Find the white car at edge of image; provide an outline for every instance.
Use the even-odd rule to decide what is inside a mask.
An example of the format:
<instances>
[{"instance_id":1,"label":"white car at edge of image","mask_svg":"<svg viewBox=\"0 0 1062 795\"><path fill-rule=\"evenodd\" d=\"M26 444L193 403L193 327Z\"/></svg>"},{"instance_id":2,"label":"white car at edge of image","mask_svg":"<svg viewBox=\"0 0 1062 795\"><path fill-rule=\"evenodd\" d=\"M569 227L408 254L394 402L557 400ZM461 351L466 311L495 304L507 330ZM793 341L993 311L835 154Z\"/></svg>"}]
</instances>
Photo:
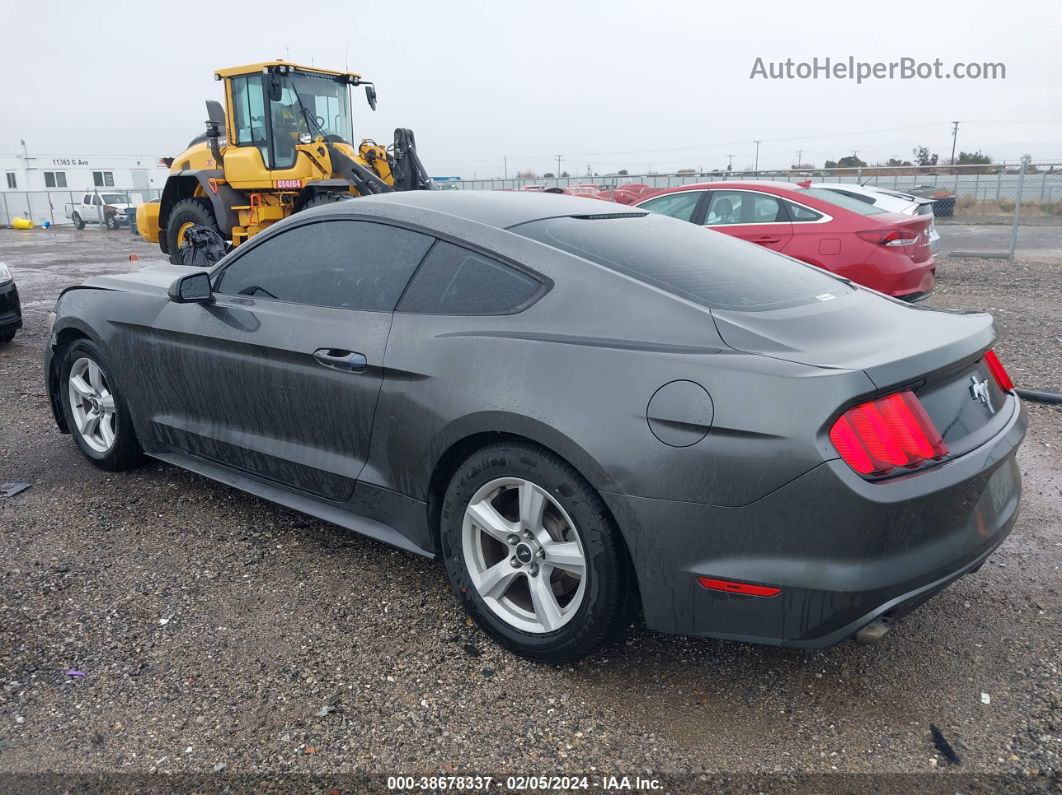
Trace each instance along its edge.
<instances>
[{"instance_id":1,"label":"white car at edge of image","mask_svg":"<svg viewBox=\"0 0 1062 795\"><path fill-rule=\"evenodd\" d=\"M899 191L873 186L848 183L811 183L811 187L832 191L880 208L888 212L898 213L915 216L926 215L933 216L933 199L917 196ZM931 219L929 225L929 246L932 254L936 255L940 248L940 235L935 226L935 221Z\"/></svg>"}]
</instances>

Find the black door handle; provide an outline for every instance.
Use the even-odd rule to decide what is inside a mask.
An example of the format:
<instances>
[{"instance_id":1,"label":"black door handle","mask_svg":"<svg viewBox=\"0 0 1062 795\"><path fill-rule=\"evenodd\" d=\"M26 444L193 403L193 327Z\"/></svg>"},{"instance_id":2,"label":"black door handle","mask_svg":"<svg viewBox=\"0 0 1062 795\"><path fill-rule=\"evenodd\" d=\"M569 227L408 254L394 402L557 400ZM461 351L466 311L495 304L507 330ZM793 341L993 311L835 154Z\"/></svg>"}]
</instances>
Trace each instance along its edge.
<instances>
[{"instance_id":1,"label":"black door handle","mask_svg":"<svg viewBox=\"0 0 1062 795\"><path fill-rule=\"evenodd\" d=\"M314 352L314 359L323 366L338 370L350 372L363 372L367 367L367 360L364 354L341 349L321 348Z\"/></svg>"}]
</instances>

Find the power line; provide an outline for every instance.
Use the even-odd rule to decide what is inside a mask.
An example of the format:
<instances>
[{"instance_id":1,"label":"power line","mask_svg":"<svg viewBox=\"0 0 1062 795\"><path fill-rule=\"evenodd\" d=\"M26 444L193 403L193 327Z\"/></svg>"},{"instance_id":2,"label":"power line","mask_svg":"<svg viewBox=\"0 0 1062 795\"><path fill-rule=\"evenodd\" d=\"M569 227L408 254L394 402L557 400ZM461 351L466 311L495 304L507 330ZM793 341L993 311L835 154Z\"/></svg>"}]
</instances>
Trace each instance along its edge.
<instances>
[{"instance_id":1,"label":"power line","mask_svg":"<svg viewBox=\"0 0 1062 795\"><path fill-rule=\"evenodd\" d=\"M780 137L760 139L762 143L823 140L861 135L869 135L940 127L950 122L941 121L932 123L866 130ZM634 155L648 153L661 153L700 150L707 150L749 143L747 139L731 141L699 144L675 147L653 148L634 150L586 151L569 153L566 157L574 156L579 157L585 156ZM966 123L989 124L1001 123L1016 124L1051 124L1062 123L1062 118L1052 120L1034 120L1023 122L1015 120L968 122ZM541 159L555 156L548 153L526 154L514 156L519 159Z\"/></svg>"}]
</instances>

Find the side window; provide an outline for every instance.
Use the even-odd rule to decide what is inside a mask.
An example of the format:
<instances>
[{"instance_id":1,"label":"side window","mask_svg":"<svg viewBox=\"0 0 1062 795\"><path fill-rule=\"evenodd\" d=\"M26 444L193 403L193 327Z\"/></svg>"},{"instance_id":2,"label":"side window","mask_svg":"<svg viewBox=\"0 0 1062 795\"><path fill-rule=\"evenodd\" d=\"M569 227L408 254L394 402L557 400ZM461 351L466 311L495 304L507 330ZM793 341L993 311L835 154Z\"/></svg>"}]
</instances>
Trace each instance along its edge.
<instances>
[{"instance_id":1,"label":"side window","mask_svg":"<svg viewBox=\"0 0 1062 795\"><path fill-rule=\"evenodd\" d=\"M83 204L92 204L92 198L91 194L85 194L83 198Z\"/></svg>"},{"instance_id":2,"label":"side window","mask_svg":"<svg viewBox=\"0 0 1062 795\"><path fill-rule=\"evenodd\" d=\"M415 313L465 315L502 314L514 311L524 305L543 288L543 284L531 276L485 256L446 242L438 241L424 260L402 298L397 311Z\"/></svg>"},{"instance_id":3,"label":"side window","mask_svg":"<svg viewBox=\"0 0 1062 795\"><path fill-rule=\"evenodd\" d=\"M737 191L719 190L712 191L711 198L705 220L705 225L756 224L783 222L789 221L780 200L775 197L753 191Z\"/></svg>"},{"instance_id":4,"label":"side window","mask_svg":"<svg viewBox=\"0 0 1062 795\"><path fill-rule=\"evenodd\" d=\"M383 224L349 220L330 220L295 227L262 242L236 258L222 272L215 289L220 293L319 306L372 311L392 311L403 290L433 241L430 236Z\"/></svg>"},{"instance_id":5,"label":"side window","mask_svg":"<svg viewBox=\"0 0 1062 795\"><path fill-rule=\"evenodd\" d=\"M640 204L638 208L686 221L690 221L698 202L703 194L701 191L691 191L673 193L654 198Z\"/></svg>"},{"instance_id":6,"label":"side window","mask_svg":"<svg viewBox=\"0 0 1062 795\"><path fill-rule=\"evenodd\" d=\"M784 203L792 221L797 222L813 222L823 218L822 214L803 206L790 202Z\"/></svg>"}]
</instances>

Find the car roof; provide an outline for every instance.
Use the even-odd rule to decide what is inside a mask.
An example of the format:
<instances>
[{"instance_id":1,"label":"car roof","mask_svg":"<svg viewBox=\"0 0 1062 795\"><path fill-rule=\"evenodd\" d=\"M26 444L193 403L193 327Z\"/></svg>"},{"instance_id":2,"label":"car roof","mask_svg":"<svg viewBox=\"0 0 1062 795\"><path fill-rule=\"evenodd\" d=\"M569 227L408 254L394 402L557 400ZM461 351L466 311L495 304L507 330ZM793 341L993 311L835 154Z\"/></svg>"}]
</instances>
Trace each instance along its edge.
<instances>
[{"instance_id":1,"label":"car roof","mask_svg":"<svg viewBox=\"0 0 1062 795\"><path fill-rule=\"evenodd\" d=\"M558 217L596 215L624 215L633 212L629 207L595 199L536 191L504 191L452 190L448 191L403 191L356 198L302 213L312 212L326 214L357 214L365 210L383 216L391 215L408 217L410 209L442 214L503 229L532 221Z\"/></svg>"},{"instance_id":2,"label":"car roof","mask_svg":"<svg viewBox=\"0 0 1062 795\"><path fill-rule=\"evenodd\" d=\"M799 186L790 182L771 180L725 180L700 183L695 183L658 189L660 194L690 190L704 190L735 189L742 188L747 189L766 188L778 190L799 191Z\"/></svg>"}]
</instances>

